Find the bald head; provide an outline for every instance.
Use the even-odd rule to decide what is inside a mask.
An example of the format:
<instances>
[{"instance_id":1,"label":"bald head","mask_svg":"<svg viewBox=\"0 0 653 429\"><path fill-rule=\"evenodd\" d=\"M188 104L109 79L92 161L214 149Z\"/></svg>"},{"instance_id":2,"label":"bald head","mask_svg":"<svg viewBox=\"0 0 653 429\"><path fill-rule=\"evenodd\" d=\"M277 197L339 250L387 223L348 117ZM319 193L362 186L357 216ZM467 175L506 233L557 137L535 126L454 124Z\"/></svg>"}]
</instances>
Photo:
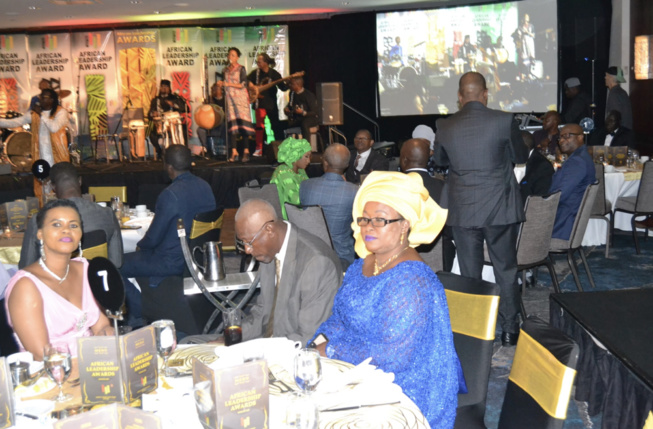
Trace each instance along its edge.
<instances>
[{"instance_id":1,"label":"bald head","mask_svg":"<svg viewBox=\"0 0 653 429\"><path fill-rule=\"evenodd\" d=\"M278 220L277 215L273 206L267 201L260 199L251 199L242 203L235 216L235 222L245 220L253 216L264 217L268 220Z\"/></svg>"},{"instance_id":2,"label":"bald head","mask_svg":"<svg viewBox=\"0 0 653 429\"><path fill-rule=\"evenodd\" d=\"M560 139L559 144L560 150L563 154L570 155L577 149L584 144L584 140L583 129L577 124L567 124L561 129L560 134Z\"/></svg>"},{"instance_id":3,"label":"bald head","mask_svg":"<svg viewBox=\"0 0 653 429\"><path fill-rule=\"evenodd\" d=\"M474 101L478 101L487 106L487 97L488 95L485 78L480 73L474 72L468 72L461 77L459 83L459 91L458 95L460 104L464 105L469 102Z\"/></svg>"},{"instance_id":4,"label":"bald head","mask_svg":"<svg viewBox=\"0 0 653 429\"><path fill-rule=\"evenodd\" d=\"M287 232L287 225L279 219L273 206L269 203L260 199L251 199L243 203L237 212L235 218L235 231L237 239L242 241L245 253L252 255L257 260L262 263L269 263L274 260L275 256L281 248Z\"/></svg>"},{"instance_id":5,"label":"bald head","mask_svg":"<svg viewBox=\"0 0 653 429\"><path fill-rule=\"evenodd\" d=\"M404 171L415 168L426 168L428 163L430 152L430 146L428 140L419 138L407 140L402 146L400 153L400 164L402 171Z\"/></svg>"},{"instance_id":6,"label":"bald head","mask_svg":"<svg viewBox=\"0 0 653 429\"><path fill-rule=\"evenodd\" d=\"M334 173L342 175L348 166L350 158L350 152L347 147L339 143L335 143L328 146L323 155L323 168L325 173L328 172Z\"/></svg>"}]
</instances>

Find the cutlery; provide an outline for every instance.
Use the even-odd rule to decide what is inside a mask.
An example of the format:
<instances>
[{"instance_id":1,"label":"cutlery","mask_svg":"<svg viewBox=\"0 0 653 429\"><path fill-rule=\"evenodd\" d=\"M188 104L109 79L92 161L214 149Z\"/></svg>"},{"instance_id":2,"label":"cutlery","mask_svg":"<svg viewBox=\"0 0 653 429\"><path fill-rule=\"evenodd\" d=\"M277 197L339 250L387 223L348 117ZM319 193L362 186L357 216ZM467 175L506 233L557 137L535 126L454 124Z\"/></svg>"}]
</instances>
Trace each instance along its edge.
<instances>
[{"instance_id":1,"label":"cutlery","mask_svg":"<svg viewBox=\"0 0 653 429\"><path fill-rule=\"evenodd\" d=\"M344 411L353 410L365 407L371 407L400 404L400 401L396 401L394 402L383 403L375 404L365 404L354 406L345 407L328 409L320 410L320 412L329 412Z\"/></svg>"},{"instance_id":2,"label":"cutlery","mask_svg":"<svg viewBox=\"0 0 653 429\"><path fill-rule=\"evenodd\" d=\"M287 393L293 391L293 389L289 387L286 383L281 380L277 379L275 375L270 371L269 372L269 383L272 384L278 383L278 387L279 387L281 393Z\"/></svg>"}]
</instances>

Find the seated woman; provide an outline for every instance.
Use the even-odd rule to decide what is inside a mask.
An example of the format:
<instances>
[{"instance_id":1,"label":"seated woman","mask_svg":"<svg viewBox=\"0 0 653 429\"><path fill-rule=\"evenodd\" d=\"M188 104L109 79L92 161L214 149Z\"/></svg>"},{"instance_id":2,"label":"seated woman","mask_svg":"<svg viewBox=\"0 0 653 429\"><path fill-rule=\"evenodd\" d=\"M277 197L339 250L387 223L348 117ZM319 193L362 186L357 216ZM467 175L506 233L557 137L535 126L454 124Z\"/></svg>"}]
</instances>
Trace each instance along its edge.
<instances>
[{"instance_id":1,"label":"seated woman","mask_svg":"<svg viewBox=\"0 0 653 429\"><path fill-rule=\"evenodd\" d=\"M73 356L77 355L77 337L97 335L114 334L108 319L100 310L92 294L87 277L88 261L80 257L71 260L71 254L81 248L82 227L80 215L74 203L68 200L54 200L46 204L37 214L37 238L40 243L41 259L17 272L12 278L6 290L5 299L9 324L13 327L20 349L31 352L36 360L42 360L44 346L49 343L67 343Z\"/></svg>"},{"instance_id":2,"label":"seated woman","mask_svg":"<svg viewBox=\"0 0 653 429\"><path fill-rule=\"evenodd\" d=\"M294 205L300 205L299 191L301 182L308 179L305 169L310 163L311 149L310 143L303 139L296 139L289 137L280 144L277 159L281 164L275 169L270 182L277 185L283 218L287 220L287 217L284 203L287 202Z\"/></svg>"},{"instance_id":3,"label":"seated woman","mask_svg":"<svg viewBox=\"0 0 653 429\"><path fill-rule=\"evenodd\" d=\"M423 262L414 247L420 244L432 243L444 225L447 215L430 197L417 173L377 172L370 174L363 183L354 201L352 226L356 243L356 252L360 257L347 270L343 283L335 297L332 316L318 328L315 335L324 334L329 341L318 346L320 353L325 356L357 364L369 357L373 358L371 363L383 370L395 373L395 381L420 409L433 428L452 428L455 420L459 386L465 391L460 364L454 347L447 303L443 286L429 266Z\"/></svg>"}]
</instances>

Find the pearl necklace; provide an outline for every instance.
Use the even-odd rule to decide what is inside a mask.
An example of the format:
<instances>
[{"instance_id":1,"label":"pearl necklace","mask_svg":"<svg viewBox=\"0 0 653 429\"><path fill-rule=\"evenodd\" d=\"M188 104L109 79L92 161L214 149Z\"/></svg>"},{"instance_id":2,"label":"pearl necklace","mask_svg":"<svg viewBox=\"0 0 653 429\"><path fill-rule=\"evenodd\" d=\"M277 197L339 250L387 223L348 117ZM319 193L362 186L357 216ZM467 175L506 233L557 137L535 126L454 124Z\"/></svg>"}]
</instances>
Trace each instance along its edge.
<instances>
[{"instance_id":1,"label":"pearl necklace","mask_svg":"<svg viewBox=\"0 0 653 429\"><path fill-rule=\"evenodd\" d=\"M379 274L386 266L396 259L406 250L411 246L407 246L390 258L380 266L378 266L377 262L377 258L375 254L375 258L373 275L375 276Z\"/></svg>"},{"instance_id":2,"label":"pearl necklace","mask_svg":"<svg viewBox=\"0 0 653 429\"><path fill-rule=\"evenodd\" d=\"M63 277L60 277L50 270L46 265L42 257L39 260L39 264L43 269L45 271L57 280L58 280L60 285L63 281L65 281L69 273L70 264L69 262L66 268L66 271Z\"/></svg>"}]
</instances>

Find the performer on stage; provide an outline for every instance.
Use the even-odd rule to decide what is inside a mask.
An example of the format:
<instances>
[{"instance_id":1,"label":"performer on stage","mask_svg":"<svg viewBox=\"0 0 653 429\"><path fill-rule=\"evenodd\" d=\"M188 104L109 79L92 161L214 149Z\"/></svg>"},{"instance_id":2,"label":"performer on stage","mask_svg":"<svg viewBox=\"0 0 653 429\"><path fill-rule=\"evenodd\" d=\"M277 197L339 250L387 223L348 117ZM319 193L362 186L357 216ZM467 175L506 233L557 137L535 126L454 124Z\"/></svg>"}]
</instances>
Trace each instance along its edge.
<instances>
[{"instance_id":1,"label":"performer on stage","mask_svg":"<svg viewBox=\"0 0 653 429\"><path fill-rule=\"evenodd\" d=\"M159 156L162 156L162 149L158 139L165 139L166 135L170 138L173 144L186 144L185 137L185 124L183 127L183 136L175 135L175 129L173 124L168 123L168 127L164 126L166 112L187 113L187 107L186 101L178 95L172 93L170 80L162 79L160 83L159 95L152 99L149 112L149 116L150 120L156 122L150 134L150 139L154 146ZM181 114L177 120L181 121Z\"/></svg>"},{"instance_id":2,"label":"performer on stage","mask_svg":"<svg viewBox=\"0 0 653 429\"><path fill-rule=\"evenodd\" d=\"M52 88L50 80L43 78L39 83L39 91L43 91L45 89L47 89ZM30 106L29 109L32 110L32 108L36 105L40 103L40 92L39 93L39 94L33 96L30 102Z\"/></svg>"},{"instance_id":3,"label":"performer on stage","mask_svg":"<svg viewBox=\"0 0 653 429\"><path fill-rule=\"evenodd\" d=\"M219 152L217 146L220 146L219 141L222 141L222 145L224 145L224 119L218 124L216 124L214 128L208 129L197 127L197 134L202 145L206 150L207 156L212 157L217 157ZM224 112L225 106L224 92L222 87L215 83L211 88L211 96L208 104L218 105ZM223 151L220 155L224 155Z\"/></svg>"},{"instance_id":4,"label":"performer on stage","mask_svg":"<svg viewBox=\"0 0 653 429\"><path fill-rule=\"evenodd\" d=\"M290 89L284 81L264 91L259 92L258 98L254 103L256 114L256 150L253 156L262 156L262 143L266 141L265 134L265 116L269 119L275 140L283 140L283 127L279 119L279 112L277 104L277 89L284 91ZM257 69L251 72L248 77L249 82L256 86L260 86L282 78L280 74L274 69L276 62L266 53L262 53L257 56Z\"/></svg>"},{"instance_id":5,"label":"performer on stage","mask_svg":"<svg viewBox=\"0 0 653 429\"><path fill-rule=\"evenodd\" d=\"M255 132L252 122L250 109L249 96L247 89L247 77L245 68L237 62L241 55L240 49L234 47L230 47L228 51L228 56L229 64L223 70L223 81L219 81L218 84L225 88L227 126L229 135L229 144L231 148L231 156L227 161L232 162L238 161L239 155L239 151L243 153L242 162L248 162L250 153L249 148L249 139L254 136ZM239 134L242 138L242 141L237 141Z\"/></svg>"},{"instance_id":6,"label":"performer on stage","mask_svg":"<svg viewBox=\"0 0 653 429\"><path fill-rule=\"evenodd\" d=\"M289 103L284 110L289 119L288 120L290 127L300 127L302 131L302 138L310 141L310 128L314 127L318 125L318 110L316 96L312 93L304 88L304 82L303 77L299 76L291 79L289 85L291 90Z\"/></svg>"},{"instance_id":7,"label":"performer on stage","mask_svg":"<svg viewBox=\"0 0 653 429\"><path fill-rule=\"evenodd\" d=\"M25 124L32 124L32 145L31 154L33 162L39 159L47 161L51 166L59 162L70 162L66 132L66 127L69 123L69 114L64 108L60 106L58 94L50 88L42 89L40 97L40 103L33 106L30 113L17 118L0 120L0 128L8 128L19 127ZM40 182L34 179L34 195L41 200L42 190Z\"/></svg>"}]
</instances>

